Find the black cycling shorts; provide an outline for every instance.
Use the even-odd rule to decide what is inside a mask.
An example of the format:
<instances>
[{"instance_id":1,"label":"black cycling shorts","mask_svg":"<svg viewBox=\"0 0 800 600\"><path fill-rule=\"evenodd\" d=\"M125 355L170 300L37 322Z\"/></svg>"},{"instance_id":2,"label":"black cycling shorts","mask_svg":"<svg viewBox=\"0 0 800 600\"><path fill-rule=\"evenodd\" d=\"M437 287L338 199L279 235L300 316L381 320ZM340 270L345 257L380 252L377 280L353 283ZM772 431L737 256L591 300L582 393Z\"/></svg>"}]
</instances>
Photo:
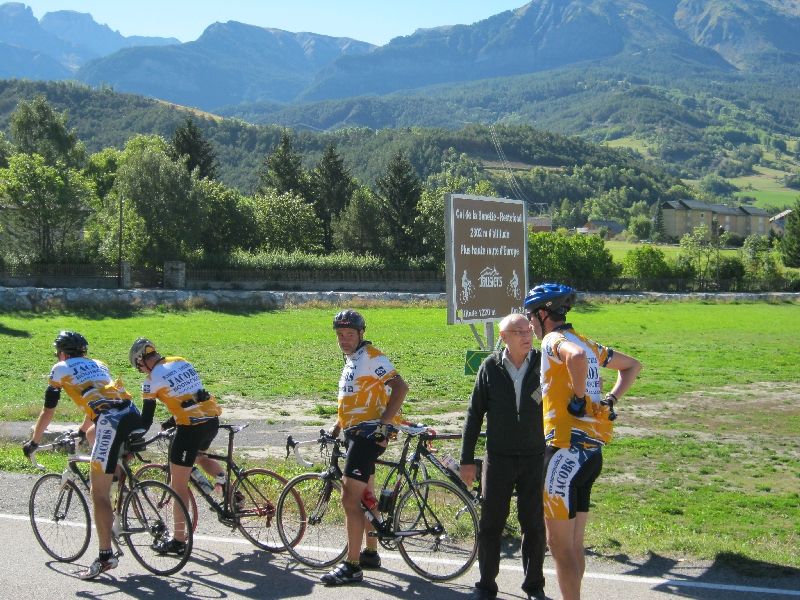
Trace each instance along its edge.
<instances>
[{"instance_id":1,"label":"black cycling shorts","mask_svg":"<svg viewBox=\"0 0 800 600\"><path fill-rule=\"evenodd\" d=\"M589 512L591 491L593 484L601 472L603 463L601 447L588 449L577 446L566 448L560 448L548 445L545 450L544 471L545 469L544 491L545 519L566 520L574 518L578 512Z\"/></svg>"},{"instance_id":2,"label":"black cycling shorts","mask_svg":"<svg viewBox=\"0 0 800 600\"><path fill-rule=\"evenodd\" d=\"M375 461L385 452L386 447L379 444L363 436L346 434L347 446L347 452L344 469L344 476L366 483L375 472Z\"/></svg>"},{"instance_id":3,"label":"black cycling shorts","mask_svg":"<svg viewBox=\"0 0 800 600\"><path fill-rule=\"evenodd\" d=\"M217 417L196 425L178 425L173 439L171 443L169 457L172 464L189 467L193 466L199 451L207 450L216 436L219 428L219 421Z\"/></svg>"}]
</instances>

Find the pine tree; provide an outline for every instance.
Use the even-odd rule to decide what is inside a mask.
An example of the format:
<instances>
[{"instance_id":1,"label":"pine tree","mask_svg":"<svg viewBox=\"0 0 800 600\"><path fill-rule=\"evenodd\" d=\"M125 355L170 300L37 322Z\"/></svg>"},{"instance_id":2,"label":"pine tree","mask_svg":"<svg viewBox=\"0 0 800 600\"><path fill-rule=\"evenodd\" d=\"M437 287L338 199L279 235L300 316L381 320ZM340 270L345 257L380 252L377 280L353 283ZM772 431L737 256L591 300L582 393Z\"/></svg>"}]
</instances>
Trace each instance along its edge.
<instances>
[{"instance_id":1,"label":"pine tree","mask_svg":"<svg viewBox=\"0 0 800 600\"><path fill-rule=\"evenodd\" d=\"M266 157L259 175L259 182L258 191L263 193L270 189L277 190L278 194L292 193L304 199L308 199L308 177L302 167L301 156L294 149L292 136L288 130L284 130L278 143L271 154Z\"/></svg>"},{"instance_id":2,"label":"pine tree","mask_svg":"<svg viewBox=\"0 0 800 600\"><path fill-rule=\"evenodd\" d=\"M651 231L651 237L654 242L661 242L665 240L666 236L663 211L660 203L657 203L653 219L653 223Z\"/></svg>"},{"instance_id":3,"label":"pine tree","mask_svg":"<svg viewBox=\"0 0 800 600\"><path fill-rule=\"evenodd\" d=\"M199 178L216 179L218 166L217 156L212 146L203 136L202 132L190 117L186 117L185 122L176 128L171 144L171 155L176 159L187 156L186 166L190 173L196 168L199 169Z\"/></svg>"},{"instance_id":4,"label":"pine tree","mask_svg":"<svg viewBox=\"0 0 800 600\"><path fill-rule=\"evenodd\" d=\"M417 206L421 197L422 189L422 184L412 165L404 155L402 151L398 151L392 158L387 166L385 174L377 179L376 183L379 196L384 203L389 234L396 253L402 259L407 259L420 254L414 228L414 224L417 213Z\"/></svg>"},{"instance_id":5,"label":"pine tree","mask_svg":"<svg viewBox=\"0 0 800 600\"><path fill-rule=\"evenodd\" d=\"M791 213L786 217L784 231L781 243L781 252L784 265L788 267L800 267L800 200L798 200L793 208Z\"/></svg>"},{"instance_id":6,"label":"pine tree","mask_svg":"<svg viewBox=\"0 0 800 600\"><path fill-rule=\"evenodd\" d=\"M331 224L333 218L337 217L349 202L356 188L356 184L337 151L335 145L331 143L327 146L321 159L311 174L311 195L315 211L323 225L323 246L326 252L330 252L333 248L333 241Z\"/></svg>"}]
</instances>

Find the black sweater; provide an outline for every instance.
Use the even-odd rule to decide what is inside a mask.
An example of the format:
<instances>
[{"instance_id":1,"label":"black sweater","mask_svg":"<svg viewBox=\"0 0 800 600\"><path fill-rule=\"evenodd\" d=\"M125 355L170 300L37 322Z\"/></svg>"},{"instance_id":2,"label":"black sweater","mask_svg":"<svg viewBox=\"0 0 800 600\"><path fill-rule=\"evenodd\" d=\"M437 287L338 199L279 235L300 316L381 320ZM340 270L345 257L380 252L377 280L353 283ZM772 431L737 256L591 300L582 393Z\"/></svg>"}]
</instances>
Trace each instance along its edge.
<instances>
[{"instance_id":1,"label":"black sweater","mask_svg":"<svg viewBox=\"0 0 800 600\"><path fill-rule=\"evenodd\" d=\"M516 405L516 396L512 379L502 362L503 350L498 350L487 357L480 367L472 394L464 427L460 463L473 464L475 446L486 414L487 450L489 454L512 455L529 455L544 454L544 440L541 395L539 391L540 383L540 352L536 350L531 351L527 370L523 379L519 412Z\"/></svg>"}]
</instances>

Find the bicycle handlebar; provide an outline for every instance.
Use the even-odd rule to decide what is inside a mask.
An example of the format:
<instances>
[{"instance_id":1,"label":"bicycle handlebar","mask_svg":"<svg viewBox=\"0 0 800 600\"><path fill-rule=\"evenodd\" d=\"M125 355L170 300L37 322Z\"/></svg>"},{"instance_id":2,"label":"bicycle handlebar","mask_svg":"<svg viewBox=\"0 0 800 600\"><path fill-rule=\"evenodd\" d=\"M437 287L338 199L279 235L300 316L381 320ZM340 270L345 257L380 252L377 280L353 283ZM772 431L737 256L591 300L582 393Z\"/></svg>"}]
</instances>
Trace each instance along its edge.
<instances>
[{"instance_id":1,"label":"bicycle handlebar","mask_svg":"<svg viewBox=\"0 0 800 600\"><path fill-rule=\"evenodd\" d=\"M295 441L292 435L287 436L286 445L286 457L288 458L290 451L294 451L295 460L301 465L307 467L312 467L315 463L304 458L300 453L300 447L319 444L321 453L327 445L339 441L339 438L329 435L324 429L320 429L320 434L318 438L313 440Z\"/></svg>"},{"instance_id":2,"label":"bicycle handlebar","mask_svg":"<svg viewBox=\"0 0 800 600\"><path fill-rule=\"evenodd\" d=\"M76 442L81 436L77 430L71 430L58 435L51 443L38 446L30 452L27 456L32 466L40 470L44 470L47 468L38 462L35 457L36 452L40 450L48 450L54 448L68 448L70 455L75 453Z\"/></svg>"}]
</instances>

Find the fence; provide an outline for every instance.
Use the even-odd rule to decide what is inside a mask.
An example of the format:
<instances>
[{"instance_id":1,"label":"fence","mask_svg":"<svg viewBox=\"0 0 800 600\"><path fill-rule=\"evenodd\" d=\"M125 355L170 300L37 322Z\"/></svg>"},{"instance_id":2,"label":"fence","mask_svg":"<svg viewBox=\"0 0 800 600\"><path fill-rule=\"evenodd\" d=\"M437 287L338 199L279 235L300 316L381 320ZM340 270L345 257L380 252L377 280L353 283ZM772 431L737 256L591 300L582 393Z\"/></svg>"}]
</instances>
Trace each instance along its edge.
<instances>
[{"instance_id":1,"label":"fence","mask_svg":"<svg viewBox=\"0 0 800 600\"><path fill-rule=\"evenodd\" d=\"M185 267L179 285L172 284L175 279L168 279L167 289L221 290L328 291L374 291L440 293L445 291L445 275L437 271L411 271L389 270L380 271L220 269ZM0 287L48 287L113 289L121 287L130 288L165 288L164 268L125 267L121 286L117 268L86 264L36 264L32 265L0 265ZM762 281L751 281L747 279L725 279L717 281L700 281L693 279L655 279L641 280L626 278L616 278L603 284L583 281L564 281L583 291L594 292L634 292L647 291L685 293L704 292L800 292L800 279L779 280L767 285ZM175 263L183 269L182 263Z\"/></svg>"}]
</instances>

